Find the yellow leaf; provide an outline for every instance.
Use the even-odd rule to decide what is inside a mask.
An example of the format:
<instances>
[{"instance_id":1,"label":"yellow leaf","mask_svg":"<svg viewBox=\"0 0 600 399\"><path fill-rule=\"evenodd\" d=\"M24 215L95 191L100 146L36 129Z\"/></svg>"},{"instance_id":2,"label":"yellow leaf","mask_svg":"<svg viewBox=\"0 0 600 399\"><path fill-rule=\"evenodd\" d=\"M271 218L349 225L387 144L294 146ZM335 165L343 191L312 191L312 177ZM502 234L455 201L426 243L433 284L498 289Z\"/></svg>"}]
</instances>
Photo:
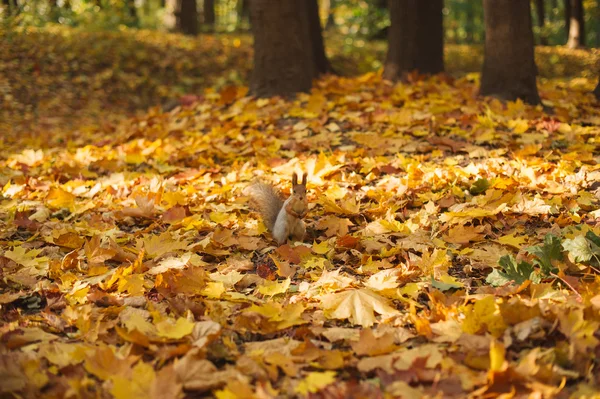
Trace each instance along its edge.
<instances>
[{"instance_id":1,"label":"yellow leaf","mask_svg":"<svg viewBox=\"0 0 600 399\"><path fill-rule=\"evenodd\" d=\"M133 369L132 375L131 379L120 375L117 375L112 378L113 385L111 389L111 392L115 399L120 399L141 398L148 397L150 389L156 377L156 374L151 365L141 362L139 362Z\"/></svg>"},{"instance_id":2,"label":"yellow leaf","mask_svg":"<svg viewBox=\"0 0 600 399\"><path fill-rule=\"evenodd\" d=\"M347 319L351 322L366 327L370 327L376 322L375 313L381 314L384 318L388 318L397 315L398 311L387 304L386 299L367 289L355 289L333 294L329 294L320 298L327 317L337 319Z\"/></svg>"},{"instance_id":3,"label":"yellow leaf","mask_svg":"<svg viewBox=\"0 0 600 399\"><path fill-rule=\"evenodd\" d=\"M489 295L481 299L477 300L474 305L468 305L464 307L463 312L465 316L462 326L464 332L471 334L479 334L485 331L489 331L493 336L498 337L502 334L507 327L503 319L495 299L494 295Z\"/></svg>"},{"instance_id":4,"label":"yellow leaf","mask_svg":"<svg viewBox=\"0 0 600 399\"><path fill-rule=\"evenodd\" d=\"M127 276L122 276L119 281L118 286L118 291L121 293L127 291L130 295L135 296L141 295L145 292L144 283L144 276L141 274L135 274Z\"/></svg>"},{"instance_id":5,"label":"yellow leaf","mask_svg":"<svg viewBox=\"0 0 600 399\"><path fill-rule=\"evenodd\" d=\"M207 283L205 288L201 291L201 294L207 296L207 297L217 299L221 297L222 295L226 290L226 289L223 283L223 282L218 281L220 282L209 282Z\"/></svg>"},{"instance_id":6,"label":"yellow leaf","mask_svg":"<svg viewBox=\"0 0 600 399\"><path fill-rule=\"evenodd\" d=\"M527 120L522 119L518 119L516 120L512 120L508 122L508 127L512 129L516 133L520 134L525 133L528 129L529 128L529 124Z\"/></svg>"},{"instance_id":7,"label":"yellow leaf","mask_svg":"<svg viewBox=\"0 0 600 399\"><path fill-rule=\"evenodd\" d=\"M498 238L497 242L501 244L507 245L512 247L518 249L522 248L523 246L527 241L527 237L525 236L518 236L520 237L515 236L515 233L510 233L512 234L501 236L503 237Z\"/></svg>"},{"instance_id":8,"label":"yellow leaf","mask_svg":"<svg viewBox=\"0 0 600 399\"><path fill-rule=\"evenodd\" d=\"M261 286L257 287L260 294L272 296L284 293L288 290L291 282L290 277L285 280L280 282L278 281L270 281L266 280Z\"/></svg>"},{"instance_id":9,"label":"yellow leaf","mask_svg":"<svg viewBox=\"0 0 600 399\"><path fill-rule=\"evenodd\" d=\"M330 384L335 382L336 372L332 371L326 371L324 372L312 372L307 375L305 379L296 386L295 391L296 392L302 395L307 395L310 393L315 393Z\"/></svg>"},{"instance_id":10,"label":"yellow leaf","mask_svg":"<svg viewBox=\"0 0 600 399\"><path fill-rule=\"evenodd\" d=\"M74 207L76 197L72 194L59 188L51 187L46 198L46 202L50 208L55 209L66 208L72 210Z\"/></svg>"},{"instance_id":11,"label":"yellow leaf","mask_svg":"<svg viewBox=\"0 0 600 399\"><path fill-rule=\"evenodd\" d=\"M159 336L167 338L175 339L179 339L185 336L190 334L193 330L195 323L191 322L185 318L181 317L175 322L171 319L166 319L156 324L157 332Z\"/></svg>"},{"instance_id":12,"label":"yellow leaf","mask_svg":"<svg viewBox=\"0 0 600 399\"><path fill-rule=\"evenodd\" d=\"M312 249L313 252L317 254L325 254L329 252L331 248L328 241L321 241L323 242L316 244L318 243L313 242Z\"/></svg>"},{"instance_id":13,"label":"yellow leaf","mask_svg":"<svg viewBox=\"0 0 600 399\"><path fill-rule=\"evenodd\" d=\"M490 346L490 371L494 371L499 372L505 369L505 354L506 350L503 344L493 339Z\"/></svg>"}]
</instances>

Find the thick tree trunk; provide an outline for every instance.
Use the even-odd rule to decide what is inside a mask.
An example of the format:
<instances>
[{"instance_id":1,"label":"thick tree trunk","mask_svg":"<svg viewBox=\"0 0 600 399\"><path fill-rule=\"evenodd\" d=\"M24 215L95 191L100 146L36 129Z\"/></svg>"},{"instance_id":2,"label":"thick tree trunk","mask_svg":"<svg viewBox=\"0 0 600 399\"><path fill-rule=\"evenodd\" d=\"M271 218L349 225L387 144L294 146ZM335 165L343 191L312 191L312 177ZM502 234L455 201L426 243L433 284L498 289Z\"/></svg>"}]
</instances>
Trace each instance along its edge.
<instances>
[{"instance_id":1,"label":"thick tree trunk","mask_svg":"<svg viewBox=\"0 0 600 399\"><path fill-rule=\"evenodd\" d=\"M480 94L494 96L504 100L514 101L519 98L531 104L538 104L540 100L536 84L536 67L534 59L534 47L530 7L529 2L520 0L483 0L484 9L485 31L484 63L481 80Z\"/></svg>"},{"instance_id":2,"label":"thick tree trunk","mask_svg":"<svg viewBox=\"0 0 600 399\"><path fill-rule=\"evenodd\" d=\"M203 5L203 22L205 26L208 31L213 31L216 19L215 12L215 5L214 0L204 0Z\"/></svg>"},{"instance_id":3,"label":"thick tree trunk","mask_svg":"<svg viewBox=\"0 0 600 399\"><path fill-rule=\"evenodd\" d=\"M314 72L315 76L334 72L326 56L325 51L321 25L317 0L301 0L304 1L308 1L306 5L307 9L308 24L310 37L310 43L312 47L313 57L315 68Z\"/></svg>"},{"instance_id":4,"label":"thick tree trunk","mask_svg":"<svg viewBox=\"0 0 600 399\"><path fill-rule=\"evenodd\" d=\"M406 73L416 70L421 73L435 74L444 71L443 52L443 0L404 0L402 1L390 1L389 5L391 21L388 38L388 52L384 70L384 78L391 80L401 79Z\"/></svg>"},{"instance_id":5,"label":"thick tree trunk","mask_svg":"<svg viewBox=\"0 0 600 399\"><path fill-rule=\"evenodd\" d=\"M586 46L585 45L584 13L582 0L570 0L570 20L568 32L567 48L577 48Z\"/></svg>"},{"instance_id":6,"label":"thick tree trunk","mask_svg":"<svg viewBox=\"0 0 600 399\"><path fill-rule=\"evenodd\" d=\"M177 30L187 35L198 35L198 16L196 0L177 0L177 5L175 13L176 21L176 26Z\"/></svg>"},{"instance_id":7,"label":"thick tree trunk","mask_svg":"<svg viewBox=\"0 0 600 399\"><path fill-rule=\"evenodd\" d=\"M547 37L544 31L545 23L545 7L544 0L535 0L536 11L537 15L537 19L538 25L540 29L540 36L539 40L541 45L548 45Z\"/></svg>"},{"instance_id":8,"label":"thick tree trunk","mask_svg":"<svg viewBox=\"0 0 600 399\"><path fill-rule=\"evenodd\" d=\"M250 83L251 94L261 97L282 96L289 96L299 92L306 92L311 89L314 69L314 62L308 23L308 12L305 1L291 0L252 0L250 4L250 11L254 37L254 67Z\"/></svg>"}]
</instances>

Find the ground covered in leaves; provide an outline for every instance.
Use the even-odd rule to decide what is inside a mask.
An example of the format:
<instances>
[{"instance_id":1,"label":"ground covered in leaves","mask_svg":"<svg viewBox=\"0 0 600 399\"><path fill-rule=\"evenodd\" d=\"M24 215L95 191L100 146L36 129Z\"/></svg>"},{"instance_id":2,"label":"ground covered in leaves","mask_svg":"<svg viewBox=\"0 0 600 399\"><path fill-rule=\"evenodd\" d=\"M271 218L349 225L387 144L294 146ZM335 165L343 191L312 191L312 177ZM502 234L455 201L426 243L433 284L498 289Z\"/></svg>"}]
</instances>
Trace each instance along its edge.
<instances>
[{"instance_id":1,"label":"ground covered in leaves","mask_svg":"<svg viewBox=\"0 0 600 399\"><path fill-rule=\"evenodd\" d=\"M545 108L477 98L478 77L414 79L393 85L373 73L353 78L326 77L294 101L249 98L243 86L205 91L195 102L165 113L159 110L116 124L109 135L101 129L51 136L42 150L26 137L4 141L0 156L0 388L2 397L173 398L212 395L221 398L311 397L315 398L382 397L592 397L600 383L600 239L599 212L600 107L590 94L595 82L585 79L540 81ZM308 171L308 233L305 242L276 247L242 192L257 177L289 193L291 173Z\"/></svg>"}]
</instances>

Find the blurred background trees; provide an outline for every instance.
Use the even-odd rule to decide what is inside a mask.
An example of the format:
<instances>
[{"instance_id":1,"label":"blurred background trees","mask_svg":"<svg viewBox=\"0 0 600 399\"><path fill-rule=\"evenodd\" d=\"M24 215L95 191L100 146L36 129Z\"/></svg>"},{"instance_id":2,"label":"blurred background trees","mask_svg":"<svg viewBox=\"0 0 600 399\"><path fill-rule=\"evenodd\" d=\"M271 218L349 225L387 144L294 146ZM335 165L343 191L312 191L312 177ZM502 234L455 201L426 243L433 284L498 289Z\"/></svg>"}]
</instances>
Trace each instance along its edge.
<instances>
[{"instance_id":1,"label":"blurred background trees","mask_svg":"<svg viewBox=\"0 0 600 399\"><path fill-rule=\"evenodd\" d=\"M177 10L182 8L191 10L196 5L196 10L193 15L198 27L198 32L230 32L249 29L249 3L253 0L0 0L3 17L12 16L18 24L38 26L50 23L87 27L91 29L115 29L120 26L172 30L182 26L177 23ZM535 44L545 45L567 45L572 48L585 46L600 47L600 6L598 0L531 0L531 4ZM319 11L323 26L327 30L334 30L354 40L368 40L387 39L387 31L390 25L390 11L387 0L319 0ZM444 25L444 42L455 44L483 44L485 31L482 0L446 0L443 5ZM179 18L191 17L182 13Z\"/></svg>"}]
</instances>

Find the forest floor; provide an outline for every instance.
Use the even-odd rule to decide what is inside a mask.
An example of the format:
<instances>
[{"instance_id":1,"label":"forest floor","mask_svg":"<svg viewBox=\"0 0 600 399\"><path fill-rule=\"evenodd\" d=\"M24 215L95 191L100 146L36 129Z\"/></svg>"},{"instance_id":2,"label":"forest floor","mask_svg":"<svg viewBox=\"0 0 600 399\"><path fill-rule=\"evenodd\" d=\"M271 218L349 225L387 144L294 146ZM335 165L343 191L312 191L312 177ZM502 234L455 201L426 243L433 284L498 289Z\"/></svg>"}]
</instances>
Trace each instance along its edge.
<instances>
[{"instance_id":1,"label":"forest floor","mask_svg":"<svg viewBox=\"0 0 600 399\"><path fill-rule=\"evenodd\" d=\"M354 77L324 77L311 92L292 101L250 98L241 82L247 77L251 55L249 37L221 36L192 39L150 32L87 33L62 29L45 29L0 36L0 88L5 98L0 117L0 235L0 397L173 398L211 394L219 398L311 397L315 398L526 397L592 398L600 384L600 105L592 96L598 52L537 48L540 93L546 108L477 97L480 48L448 45L448 75L394 84L382 81L377 71L386 47L358 43L331 56L338 71L366 72ZM288 193L293 171L307 171L310 208L306 241L276 247L241 191L258 176ZM184 104L164 113L157 104L179 97Z\"/></svg>"}]
</instances>

